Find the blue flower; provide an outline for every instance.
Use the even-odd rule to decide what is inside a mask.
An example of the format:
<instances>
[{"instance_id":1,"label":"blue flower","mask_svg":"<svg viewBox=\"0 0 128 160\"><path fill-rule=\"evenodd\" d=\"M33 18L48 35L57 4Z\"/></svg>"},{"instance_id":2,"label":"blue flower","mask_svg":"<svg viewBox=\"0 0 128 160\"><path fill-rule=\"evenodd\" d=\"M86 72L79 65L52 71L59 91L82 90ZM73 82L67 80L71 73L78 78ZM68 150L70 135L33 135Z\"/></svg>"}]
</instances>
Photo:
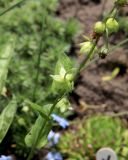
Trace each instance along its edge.
<instances>
[{"instance_id":1,"label":"blue flower","mask_svg":"<svg viewBox=\"0 0 128 160\"><path fill-rule=\"evenodd\" d=\"M50 152L46 155L45 160L63 160L63 159L60 153L58 152Z\"/></svg>"},{"instance_id":2,"label":"blue flower","mask_svg":"<svg viewBox=\"0 0 128 160\"><path fill-rule=\"evenodd\" d=\"M55 132L51 130L48 135L48 139L49 141L54 137L55 133Z\"/></svg>"},{"instance_id":3,"label":"blue flower","mask_svg":"<svg viewBox=\"0 0 128 160\"><path fill-rule=\"evenodd\" d=\"M60 133L55 133L55 132L51 130L49 134L48 135L48 141L51 143L48 145L52 146L56 145L59 141L60 137Z\"/></svg>"},{"instance_id":4,"label":"blue flower","mask_svg":"<svg viewBox=\"0 0 128 160\"><path fill-rule=\"evenodd\" d=\"M64 128L68 127L69 126L69 122L65 119L55 114L53 114L51 115L54 121L58 122L61 127Z\"/></svg>"},{"instance_id":5,"label":"blue flower","mask_svg":"<svg viewBox=\"0 0 128 160\"><path fill-rule=\"evenodd\" d=\"M1 157L0 155L0 160L12 160L12 157L10 156L6 156L2 155Z\"/></svg>"}]
</instances>

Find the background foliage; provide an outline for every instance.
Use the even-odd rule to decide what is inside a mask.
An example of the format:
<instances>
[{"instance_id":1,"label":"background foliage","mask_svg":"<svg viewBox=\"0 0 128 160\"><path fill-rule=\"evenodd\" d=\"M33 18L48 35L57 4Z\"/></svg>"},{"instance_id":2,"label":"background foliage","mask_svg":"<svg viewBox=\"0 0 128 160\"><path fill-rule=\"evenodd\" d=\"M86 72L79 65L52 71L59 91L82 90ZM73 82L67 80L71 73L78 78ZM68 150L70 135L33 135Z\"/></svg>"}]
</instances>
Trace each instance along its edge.
<instances>
[{"instance_id":1,"label":"background foliage","mask_svg":"<svg viewBox=\"0 0 128 160\"><path fill-rule=\"evenodd\" d=\"M81 120L77 119L71 127L68 131L66 131L60 139L60 141L58 145L58 147L60 151L66 159L70 160L74 159L78 159L81 160L86 158L86 160L92 160L95 158L95 154L100 148L105 147L109 147L113 149L117 153L118 157L122 160L126 159L128 156L128 148L126 140L127 138L127 132L126 128L122 125L120 120L116 118L116 119L110 117L103 115L105 116L95 116L85 119L85 118Z\"/></svg>"},{"instance_id":2,"label":"background foliage","mask_svg":"<svg viewBox=\"0 0 128 160\"><path fill-rule=\"evenodd\" d=\"M27 152L28 151L24 152L25 149L24 138L27 132L31 125L34 121L37 115L24 104L24 100L27 99L33 100L37 103L43 105L55 98L51 89L51 84L52 80L49 75L54 73L56 61L57 61L61 54L69 50L70 47L69 42L71 42L78 29L78 23L73 19L68 20L70 21L64 22L56 18L55 17L55 12L57 8L58 2L57 0L48 0L46 1L40 0L36 1L30 0L25 2L23 6L20 6L0 17L0 49L6 47L6 43L7 39L11 39L15 40L15 45L12 60L9 66L9 70L8 75L7 82L5 87L0 98L1 100L1 111L9 101L12 95L14 94L17 100L18 106L17 114L13 123L10 130L7 135L4 140L0 147L1 153L4 152L3 144L6 148L8 147L15 150L19 155L26 156ZM15 0L0 0L0 12L18 2Z\"/></svg>"}]
</instances>

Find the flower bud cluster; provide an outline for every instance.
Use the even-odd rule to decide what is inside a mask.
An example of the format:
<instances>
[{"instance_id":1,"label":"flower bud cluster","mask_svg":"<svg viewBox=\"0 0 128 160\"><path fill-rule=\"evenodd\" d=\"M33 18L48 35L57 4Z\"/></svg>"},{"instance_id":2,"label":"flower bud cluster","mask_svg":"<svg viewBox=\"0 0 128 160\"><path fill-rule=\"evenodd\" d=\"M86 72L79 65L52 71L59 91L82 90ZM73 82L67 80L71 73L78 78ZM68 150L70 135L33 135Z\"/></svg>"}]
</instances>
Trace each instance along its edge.
<instances>
[{"instance_id":1,"label":"flower bud cluster","mask_svg":"<svg viewBox=\"0 0 128 160\"><path fill-rule=\"evenodd\" d=\"M107 28L108 30L108 32L111 33L117 32L119 29L119 25L116 19L114 18L108 18L106 22L106 23L100 21L95 23L94 28L94 32L96 32L98 34L103 34Z\"/></svg>"},{"instance_id":2,"label":"flower bud cluster","mask_svg":"<svg viewBox=\"0 0 128 160\"><path fill-rule=\"evenodd\" d=\"M108 17L104 21L100 21L96 22L93 28L93 37L91 39L87 38L86 37L87 41L80 44L80 53L85 53L90 55L90 56L94 55L94 53L98 50L96 45L97 45L99 38L104 35L105 38L106 36L105 43L105 52L106 51L108 52L109 48L108 50L108 37L110 34L118 32L119 28L119 24L115 17L116 17L116 15L118 8L123 6L127 4L128 2L128 0L116 0L114 9L112 10L114 11L110 13ZM103 54L106 55L107 55L107 53L106 52ZM99 53L100 58L101 56L100 57L101 54ZM102 56L104 57L106 56L104 56ZM89 57L91 58L93 57ZM93 53L90 53L91 52Z\"/></svg>"}]
</instances>

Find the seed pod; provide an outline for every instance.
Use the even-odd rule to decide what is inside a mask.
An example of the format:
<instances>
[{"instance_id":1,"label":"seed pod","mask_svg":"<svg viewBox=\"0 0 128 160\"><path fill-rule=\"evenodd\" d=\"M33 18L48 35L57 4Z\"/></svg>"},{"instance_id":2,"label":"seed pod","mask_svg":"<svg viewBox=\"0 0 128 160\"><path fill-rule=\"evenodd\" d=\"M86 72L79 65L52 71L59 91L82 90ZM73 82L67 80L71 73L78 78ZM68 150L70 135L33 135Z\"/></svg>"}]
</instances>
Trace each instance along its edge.
<instances>
[{"instance_id":1,"label":"seed pod","mask_svg":"<svg viewBox=\"0 0 128 160\"><path fill-rule=\"evenodd\" d=\"M119 25L117 21L113 18L109 18L106 23L106 26L109 32L110 33L117 32L119 29Z\"/></svg>"},{"instance_id":2,"label":"seed pod","mask_svg":"<svg viewBox=\"0 0 128 160\"><path fill-rule=\"evenodd\" d=\"M103 34L105 30L105 24L103 22L99 21L100 22L96 22L94 27L94 31L99 34Z\"/></svg>"}]
</instances>

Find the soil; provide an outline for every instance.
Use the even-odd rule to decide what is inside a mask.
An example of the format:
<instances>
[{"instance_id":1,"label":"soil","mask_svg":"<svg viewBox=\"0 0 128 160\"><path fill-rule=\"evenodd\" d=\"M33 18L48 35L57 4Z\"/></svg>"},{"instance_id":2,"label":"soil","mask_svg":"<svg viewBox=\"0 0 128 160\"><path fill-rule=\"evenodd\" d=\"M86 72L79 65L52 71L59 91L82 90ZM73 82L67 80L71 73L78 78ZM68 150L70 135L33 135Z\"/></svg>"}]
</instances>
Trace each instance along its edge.
<instances>
[{"instance_id":1,"label":"soil","mask_svg":"<svg viewBox=\"0 0 128 160\"><path fill-rule=\"evenodd\" d=\"M91 65L85 70L81 73L76 83L75 89L71 97L73 104L72 104L75 109L76 113L81 115L92 114L97 112L100 113L113 113L111 112L117 113L128 110L128 49L120 49L115 50L113 54L108 55L107 59L97 61L97 62ZM78 52L77 48L77 44L82 41L82 34L89 35L91 34L92 28L95 22L102 17L102 12L111 10L113 1L93 0L61 0L58 8L57 15L62 19L66 20L74 16L80 23L83 29L83 33L76 39L74 49L74 54ZM120 70L118 74L115 78L110 81L102 81L102 77L109 75L111 75L112 72L117 66ZM118 35L112 39L113 44L114 43L123 36ZM126 9L125 8L126 12L128 12ZM79 56L78 59L79 61Z\"/></svg>"}]
</instances>

